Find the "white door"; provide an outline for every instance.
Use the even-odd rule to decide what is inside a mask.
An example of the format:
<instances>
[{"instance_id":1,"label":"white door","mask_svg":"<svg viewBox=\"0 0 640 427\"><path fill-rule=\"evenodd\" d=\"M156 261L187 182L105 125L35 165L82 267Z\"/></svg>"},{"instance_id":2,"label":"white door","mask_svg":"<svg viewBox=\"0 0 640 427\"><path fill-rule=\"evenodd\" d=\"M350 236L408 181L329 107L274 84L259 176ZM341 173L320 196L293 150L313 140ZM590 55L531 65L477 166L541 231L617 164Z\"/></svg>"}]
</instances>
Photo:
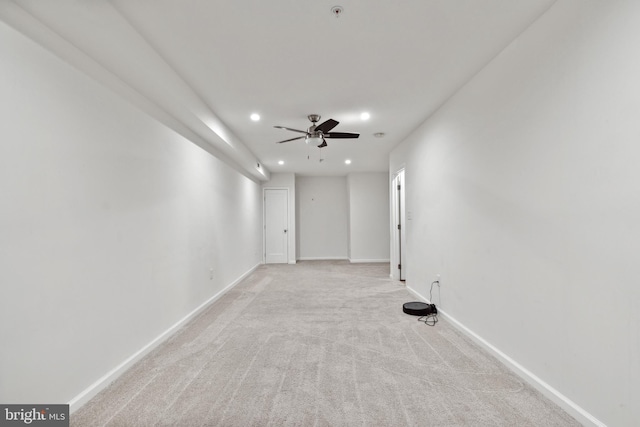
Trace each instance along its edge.
<instances>
[{"instance_id":1,"label":"white door","mask_svg":"<svg viewBox=\"0 0 640 427\"><path fill-rule=\"evenodd\" d=\"M393 235L394 243L394 255L393 259L397 263L391 267L396 268L395 274L392 273L392 276L401 280L405 280L406 265L405 267L406 249L405 211L404 170L400 170L393 180L394 197L393 198L393 218L394 222L393 227L394 231Z\"/></svg>"},{"instance_id":2,"label":"white door","mask_svg":"<svg viewBox=\"0 0 640 427\"><path fill-rule=\"evenodd\" d=\"M265 263L288 263L288 258L288 189L265 189L264 207L265 245Z\"/></svg>"},{"instance_id":3,"label":"white door","mask_svg":"<svg viewBox=\"0 0 640 427\"><path fill-rule=\"evenodd\" d=\"M399 181L399 211L400 243L399 247L400 251L400 280L405 280L406 264L405 265L406 255L406 244L405 203L405 191L404 174L404 170L398 175Z\"/></svg>"}]
</instances>

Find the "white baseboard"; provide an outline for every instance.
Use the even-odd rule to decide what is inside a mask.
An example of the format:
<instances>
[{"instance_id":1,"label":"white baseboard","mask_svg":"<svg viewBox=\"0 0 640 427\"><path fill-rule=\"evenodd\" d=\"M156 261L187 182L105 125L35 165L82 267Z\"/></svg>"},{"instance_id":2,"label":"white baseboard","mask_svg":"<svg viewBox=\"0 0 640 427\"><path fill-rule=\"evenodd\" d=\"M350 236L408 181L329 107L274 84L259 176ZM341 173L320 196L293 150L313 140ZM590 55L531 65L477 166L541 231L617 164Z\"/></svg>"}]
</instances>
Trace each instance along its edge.
<instances>
[{"instance_id":1,"label":"white baseboard","mask_svg":"<svg viewBox=\"0 0 640 427\"><path fill-rule=\"evenodd\" d=\"M390 261L390 259L349 259L350 263L389 263Z\"/></svg>"},{"instance_id":2,"label":"white baseboard","mask_svg":"<svg viewBox=\"0 0 640 427\"><path fill-rule=\"evenodd\" d=\"M483 348L496 357L521 378L563 409L581 423L586 426L601 427L608 427L604 423L600 421L574 402L521 365L510 357L494 346L457 320L438 307L438 314L441 315ZM422 301L426 302L430 302L427 298L423 296L409 286L405 287L409 292Z\"/></svg>"},{"instance_id":3,"label":"white baseboard","mask_svg":"<svg viewBox=\"0 0 640 427\"><path fill-rule=\"evenodd\" d=\"M327 260L348 260L348 258L346 257L300 257L296 260L301 261L306 261Z\"/></svg>"},{"instance_id":4,"label":"white baseboard","mask_svg":"<svg viewBox=\"0 0 640 427\"><path fill-rule=\"evenodd\" d=\"M207 300L191 312L177 322L149 343L132 355L80 393L68 402L70 409L70 413L74 412L114 381L128 369L167 339L181 327L199 314L211 304L217 300L227 292L256 270L263 263L258 263L230 284Z\"/></svg>"}]
</instances>

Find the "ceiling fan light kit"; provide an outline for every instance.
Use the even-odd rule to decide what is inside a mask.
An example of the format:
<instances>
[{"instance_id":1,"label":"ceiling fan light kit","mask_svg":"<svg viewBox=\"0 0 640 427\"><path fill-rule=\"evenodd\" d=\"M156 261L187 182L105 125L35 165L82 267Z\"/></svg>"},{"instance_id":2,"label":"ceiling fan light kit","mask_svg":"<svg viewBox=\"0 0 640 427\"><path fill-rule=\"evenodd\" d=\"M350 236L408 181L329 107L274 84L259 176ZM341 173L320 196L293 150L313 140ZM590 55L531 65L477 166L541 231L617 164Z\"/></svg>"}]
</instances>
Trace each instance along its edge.
<instances>
[{"instance_id":1,"label":"ceiling fan light kit","mask_svg":"<svg viewBox=\"0 0 640 427\"><path fill-rule=\"evenodd\" d=\"M318 146L323 143L323 139L321 136L317 135L310 135L305 138L305 142L309 145L314 145Z\"/></svg>"}]
</instances>

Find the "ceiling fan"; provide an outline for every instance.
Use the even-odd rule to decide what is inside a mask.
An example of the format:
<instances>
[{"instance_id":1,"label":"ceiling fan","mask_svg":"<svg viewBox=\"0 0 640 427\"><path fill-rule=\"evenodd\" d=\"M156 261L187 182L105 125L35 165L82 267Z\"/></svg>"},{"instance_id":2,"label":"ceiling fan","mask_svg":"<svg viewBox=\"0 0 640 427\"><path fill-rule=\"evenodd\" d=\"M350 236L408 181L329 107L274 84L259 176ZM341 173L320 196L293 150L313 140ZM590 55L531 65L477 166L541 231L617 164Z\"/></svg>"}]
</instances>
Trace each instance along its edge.
<instances>
[{"instance_id":1,"label":"ceiling fan","mask_svg":"<svg viewBox=\"0 0 640 427\"><path fill-rule=\"evenodd\" d=\"M328 146L324 138L358 138L360 134L356 133L334 132L329 132L339 124L339 122L333 119L329 119L318 125L315 124L320 120L321 116L316 114L311 114L306 117L313 123L306 131L280 126L273 126L276 128L283 129L304 134L306 135L277 142L278 143L283 143L304 138L306 143L310 145L316 145L320 148Z\"/></svg>"}]
</instances>

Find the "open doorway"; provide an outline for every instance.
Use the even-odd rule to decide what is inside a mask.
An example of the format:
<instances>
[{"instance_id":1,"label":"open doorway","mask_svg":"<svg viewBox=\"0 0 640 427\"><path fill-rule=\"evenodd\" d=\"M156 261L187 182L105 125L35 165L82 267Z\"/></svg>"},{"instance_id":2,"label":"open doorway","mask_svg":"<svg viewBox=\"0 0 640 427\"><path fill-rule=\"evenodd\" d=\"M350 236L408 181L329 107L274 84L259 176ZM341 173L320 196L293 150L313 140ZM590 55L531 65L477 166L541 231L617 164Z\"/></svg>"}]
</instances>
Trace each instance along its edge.
<instances>
[{"instance_id":1,"label":"open doorway","mask_svg":"<svg viewBox=\"0 0 640 427\"><path fill-rule=\"evenodd\" d=\"M392 185L392 252L391 275L393 279L405 281L406 267L405 263L406 255L405 213L405 171L403 167L393 176Z\"/></svg>"}]
</instances>

